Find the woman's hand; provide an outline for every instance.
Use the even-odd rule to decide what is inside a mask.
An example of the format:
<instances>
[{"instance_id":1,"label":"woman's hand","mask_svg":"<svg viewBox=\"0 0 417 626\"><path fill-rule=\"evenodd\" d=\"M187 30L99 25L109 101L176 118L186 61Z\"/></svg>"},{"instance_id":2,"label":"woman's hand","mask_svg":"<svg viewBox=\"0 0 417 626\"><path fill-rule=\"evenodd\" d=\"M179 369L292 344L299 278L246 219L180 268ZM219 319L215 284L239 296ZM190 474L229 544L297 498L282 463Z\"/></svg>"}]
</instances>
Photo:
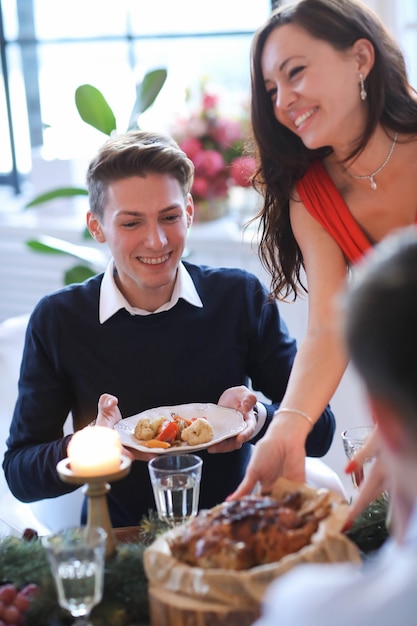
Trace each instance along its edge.
<instances>
[{"instance_id":1,"label":"woman's hand","mask_svg":"<svg viewBox=\"0 0 417 626\"><path fill-rule=\"evenodd\" d=\"M285 414L278 413L270 425L266 434L255 446L246 473L245 477L235 492L229 496L227 500L234 500L251 493L259 483L261 494L270 492L276 480L281 476L300 483L305 483L305 440L310 428L306 420Z\"/></svg>"},{"instance_id":2,"label":"woman's hand","mask_svg":"<svg viewBox=\"0 0 417 626\"><path fill-rule=\"evenodd\" d=\"M351 505L348 519L345 528L349 528L355 520L369 505L374 500L382 494L387 488L387 474L383 460L382 445L377 427L375 428L362 447L352 458L345 467L345 472L349 474L363 472L363 466L367 459L374 458L375 460L367 476L360 485L358 495Z\"/></svg>"},{"instance_id":3,"label":"woman's hand","mask_svg":"<svg viewBox=\"0 0 417 626\"><path fill-rule=\"evenodd\" d=\"M257 421L253 408L256 404L257 399L255 394L246 387L242 385L240 386L232 387L223 392L218 401L218 405L234 409L240 411L243 415L245 423L245 428L235 437L230 438L224 441L209 447L207 452L214 453L223 453L232 451L241 448L243 444L252 437L256 429Z\"/></svg>"},{"instance_id":4,"label":"woman's hand","mask_svg":"<svg viewBox=\"0 0 417 626\"><path fill-rule=\"evenodd\" d=\"M392 454L398 454L404 462L404 455L402 451L392 452L384 443L380 429L376 427L363 446L355 455L345 468L347 473L361 470L366 460L373 457L375 460L367 476L361 485L357 496L350 508L349 516L344 530L349 529L357 518L369 505L373 501L386 491L389 495L386 524L391 536L401 543L407 535L410 519L415 505L414 486L410 494L408 483L408 478L413 475L413 470L408 474L407 462L403 465L401 470L393 470L399 461L392 461Z\"/></svg>"}]
</instances>

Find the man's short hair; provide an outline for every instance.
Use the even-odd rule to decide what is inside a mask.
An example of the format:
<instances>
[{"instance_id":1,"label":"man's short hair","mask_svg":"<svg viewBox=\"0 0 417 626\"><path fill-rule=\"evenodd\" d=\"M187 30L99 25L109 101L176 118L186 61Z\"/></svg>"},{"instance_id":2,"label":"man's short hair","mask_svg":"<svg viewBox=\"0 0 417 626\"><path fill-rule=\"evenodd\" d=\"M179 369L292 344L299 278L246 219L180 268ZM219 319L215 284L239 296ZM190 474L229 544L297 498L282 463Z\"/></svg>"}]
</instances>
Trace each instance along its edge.
<instances>
[{"instance_id":1,"label":"man's short hair","mask_svg":"<svg viewBox=\"0 0 417 626\"><path fill-rule=\"evenodd\" d=\"M104 210L108 185L115 181L135 176L143 177L149 174L163 174L171 176L179 182L185 198L191 190L194 174L194 166L192 162L171 137L160 133L141 130L136 130L112 137L101 147L97 155L91 160L87 172L87 181L90 209L98 218L102 220Z\"/></svg>"}]
</instances>

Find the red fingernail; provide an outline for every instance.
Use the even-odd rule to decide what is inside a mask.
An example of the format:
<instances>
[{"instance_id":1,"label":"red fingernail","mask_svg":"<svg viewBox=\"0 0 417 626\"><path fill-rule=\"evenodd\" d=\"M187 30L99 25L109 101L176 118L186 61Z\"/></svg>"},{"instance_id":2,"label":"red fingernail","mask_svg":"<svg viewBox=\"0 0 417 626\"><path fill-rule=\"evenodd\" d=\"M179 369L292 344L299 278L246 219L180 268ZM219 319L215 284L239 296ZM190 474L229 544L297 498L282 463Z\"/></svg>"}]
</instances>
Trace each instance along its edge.
<instances>
[{"instance_id":1,"label":"red fingernail","mask_svg":"<svg viewBox=\"0 0 417 626\"><path fill-rule=\"evenodd\" d=\"M350 530L352 527L354 522L352 521L354 520L348 520L342 530L342 532L346 532Z\"/></svg>"},{"instance_id":2,"label":"red fingernail","mask_svg":"<svg viewBox=\"0 0 417 626\"><path fill-rule=\"evenodd\" d=\"M344 471L345 471L346 474L354 473L357 472L360 466L359 465L354 459L351 459L346 466Z\"/></svg>"}]
</instances>

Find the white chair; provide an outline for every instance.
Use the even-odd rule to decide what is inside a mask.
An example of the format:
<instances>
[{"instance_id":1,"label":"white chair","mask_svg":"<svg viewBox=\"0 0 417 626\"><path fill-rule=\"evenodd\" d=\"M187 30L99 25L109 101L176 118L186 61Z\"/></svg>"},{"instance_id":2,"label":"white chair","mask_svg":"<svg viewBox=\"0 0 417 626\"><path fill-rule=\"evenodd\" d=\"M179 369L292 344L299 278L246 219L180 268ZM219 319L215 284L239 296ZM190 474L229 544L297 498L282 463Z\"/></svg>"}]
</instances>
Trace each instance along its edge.
<instances>
[{"instance_id":1,"label":"white chair","mask_svg":"<svg viewBox=\"0 0 417 626\"><path fill-rule=\"evenodd\" d=\"M306 481L309 486L316 488L326 488L338 494L348 501L348 496L344 486L338 474L323 461L320 458L306 457L306 462L305 466L306 470Z\"/></svg>"},{"instance_id":2,"label":"white chair","mask_svg":"<svg viewBox=\"0 0 417 626\"><path fill-rule=\"evenodd\" d=\"M75 491L56 498L46 499L31 503L30 507L36 518L40 523L51 531L56 531L66 527L80 524L81 509L84 497L82 486Z\"/></svg>"},{"instance_id":3,"label":"white chair","mask_svg":"<svg viewBox=\"0 0 417 626\"><path fill-rule=\"evenodd\" d=\"M0 470L0 534L20 534L27 528L32 528L40 534L46 534L72 524L79 524L83 494L81 488L69 494L56 498L43 500L29 504L20 502L13 496L8 487L2 470ZM25 334L28 318L28 314L6 320L0 324L0 466L6 448L5 444L9 431L10 422L17 395L17 384Z\"/></svg>"}]
</instances>

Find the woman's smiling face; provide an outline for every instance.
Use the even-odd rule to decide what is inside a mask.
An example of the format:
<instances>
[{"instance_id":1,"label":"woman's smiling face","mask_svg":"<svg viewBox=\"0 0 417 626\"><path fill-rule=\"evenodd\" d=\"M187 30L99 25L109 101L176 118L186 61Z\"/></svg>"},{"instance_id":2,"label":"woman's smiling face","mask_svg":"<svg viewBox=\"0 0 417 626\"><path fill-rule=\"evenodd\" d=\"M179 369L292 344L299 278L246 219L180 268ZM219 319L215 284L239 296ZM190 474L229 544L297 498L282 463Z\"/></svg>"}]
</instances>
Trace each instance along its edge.
<instances>
[{"instance_id":1,"label":"woman's smiling face","mask_svg":"<svg viewBox=\"0 0 417 626\"><path fill-rule=\"evenodd\" d=\"M352 136L356 136L364 124L366 109L360 99L359 79L360 67L360 59L358 52L360 41L356 42L349 51L339 51L325 41L313 37L304 29L294 24L286 24L274 29L266 40L262 54L262 72L266 91L270 94L275 116L278 121L300 137L304 144L311 150L328 145L333 147L339 143L343 145L352 141Z\"/></svg>"}]
</instances>

